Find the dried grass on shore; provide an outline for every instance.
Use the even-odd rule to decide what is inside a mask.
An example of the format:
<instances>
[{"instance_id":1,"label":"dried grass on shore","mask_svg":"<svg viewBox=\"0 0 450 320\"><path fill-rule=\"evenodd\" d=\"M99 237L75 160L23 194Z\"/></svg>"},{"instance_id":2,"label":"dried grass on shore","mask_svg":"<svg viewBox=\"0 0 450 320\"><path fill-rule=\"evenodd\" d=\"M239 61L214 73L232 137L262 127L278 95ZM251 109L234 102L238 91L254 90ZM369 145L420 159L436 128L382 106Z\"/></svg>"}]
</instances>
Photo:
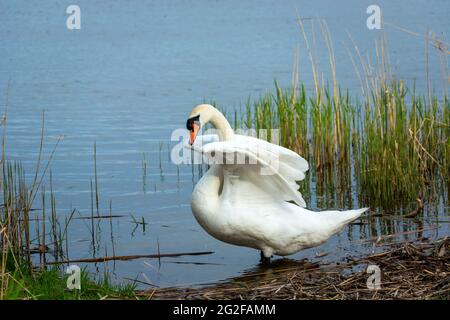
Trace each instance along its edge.
<instances>
[{"instance_id":1,"label":"dried grass on shore","mask_svg":"<svg viewBox=\"0 0 450 320\"><path fill-rule=\"evenodd\" d=\"M187 288L173 288L161 289L138 293L139 296L144 296L156 299L450 299L450 238L445 238L434 242L406 243L389 247L386 251L357 259L349 259L346 263L321 267L307 262L303 267L290 268L282 270L274 270L270 275L260 273L246 276L221 284L197 289ZM366 271L368 265L377 265L381 270L381 288L377 290L367 289L367 280L370 275Z\"/></svg>"}]
</instances>

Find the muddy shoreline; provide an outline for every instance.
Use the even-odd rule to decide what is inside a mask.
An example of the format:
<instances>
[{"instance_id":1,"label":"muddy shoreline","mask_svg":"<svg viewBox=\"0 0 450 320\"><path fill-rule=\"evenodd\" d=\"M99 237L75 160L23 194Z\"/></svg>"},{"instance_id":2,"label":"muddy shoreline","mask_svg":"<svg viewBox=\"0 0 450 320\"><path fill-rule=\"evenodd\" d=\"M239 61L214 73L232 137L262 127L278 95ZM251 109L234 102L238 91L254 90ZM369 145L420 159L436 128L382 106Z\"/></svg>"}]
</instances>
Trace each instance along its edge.
<instances>
[{"instance_id":1,"label":"muddy shoreline","mask_svg":"<svg viewBox=\"0 0 450 320\"><path fill-rule=\"evenodd\" d=\"M407 242L391 245L381 252L358 258L347 258L347 261L330 265L322 265L305 261L298 262L296 266L286 266L274 265L266 268L264 272L254 273L231 279L225 282L201 288L168 288L137 292L137 296L155 299L299 299L322 299L326 300L353 299L450 299L450 238L447 237L431 242L426 239L418 242ZM381 272L380 277L380 287L376 290L376 283L374 278L369 279L375 272L368 273L367 267L371 265L378 267Z\"/></svg>"}]
</instances>

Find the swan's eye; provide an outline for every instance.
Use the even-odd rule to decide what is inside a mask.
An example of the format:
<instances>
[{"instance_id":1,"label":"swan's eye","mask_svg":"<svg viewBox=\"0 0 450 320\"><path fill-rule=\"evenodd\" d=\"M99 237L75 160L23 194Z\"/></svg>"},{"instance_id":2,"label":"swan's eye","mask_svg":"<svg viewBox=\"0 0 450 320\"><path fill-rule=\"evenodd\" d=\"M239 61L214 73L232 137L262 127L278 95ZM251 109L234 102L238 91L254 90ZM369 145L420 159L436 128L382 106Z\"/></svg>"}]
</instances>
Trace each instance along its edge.
<instances>
[{"instance_id":1,"label":"swan's eye","mask_svg":"<svg viewBox=\"0 0 450 320\"><path fill-rule=\"evenodd\" d=\"M210 152L211 157L215 157L215 151L211 151L211 154Z\"/></svg>"},{"instance_id":2,"label":"swan's eye","mask_svg":"<svg viewBox=\"0 0 450 320\"><path fill-rule=\"evenodd\" d=\"M196 123L199 124L200 122L200 115L197 115L197 116L190 118L187 120L186 127L189 131L193 131L194 130L193 126L195 122Z\"/></svg>"}]
</instances>

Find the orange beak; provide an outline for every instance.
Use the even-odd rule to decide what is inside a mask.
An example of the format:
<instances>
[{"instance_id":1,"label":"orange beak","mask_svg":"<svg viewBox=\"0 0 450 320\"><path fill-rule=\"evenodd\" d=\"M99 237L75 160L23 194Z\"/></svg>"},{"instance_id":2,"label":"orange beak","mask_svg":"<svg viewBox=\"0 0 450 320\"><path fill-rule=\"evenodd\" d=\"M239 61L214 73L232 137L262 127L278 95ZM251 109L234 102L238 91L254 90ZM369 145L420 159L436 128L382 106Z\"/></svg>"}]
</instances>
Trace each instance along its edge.
<instances>
[{"instance_id":1,"label":"orange beak","mask_svg":"<svg viewBox=\"0 0 450 320\"><path fill-rule=\"evenodd\" d=\"M190 144L191 146L194 142L196 138L199 131L200 127L197 123L193 123L193 128L190 132Z\"/></svg>"}]
</instances>

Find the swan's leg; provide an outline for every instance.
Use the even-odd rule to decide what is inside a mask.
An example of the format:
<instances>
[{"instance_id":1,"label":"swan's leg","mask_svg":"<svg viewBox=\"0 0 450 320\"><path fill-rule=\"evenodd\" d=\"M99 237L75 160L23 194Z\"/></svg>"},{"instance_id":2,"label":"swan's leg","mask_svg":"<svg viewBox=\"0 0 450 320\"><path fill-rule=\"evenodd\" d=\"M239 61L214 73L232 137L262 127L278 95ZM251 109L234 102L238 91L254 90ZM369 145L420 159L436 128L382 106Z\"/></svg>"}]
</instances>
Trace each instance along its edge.
<instances>
[{"instance_id":1,"label":"swan's leg","mask_svg":"<svg viewBox=\"0 0 450 320\"><path fill-rule=\"evenodd\" d=\"M266 265L270 264L270 257L266 257L263 252L264 251L260 251L260 263L264 265Z\"/></svg>"}]
</instances>

